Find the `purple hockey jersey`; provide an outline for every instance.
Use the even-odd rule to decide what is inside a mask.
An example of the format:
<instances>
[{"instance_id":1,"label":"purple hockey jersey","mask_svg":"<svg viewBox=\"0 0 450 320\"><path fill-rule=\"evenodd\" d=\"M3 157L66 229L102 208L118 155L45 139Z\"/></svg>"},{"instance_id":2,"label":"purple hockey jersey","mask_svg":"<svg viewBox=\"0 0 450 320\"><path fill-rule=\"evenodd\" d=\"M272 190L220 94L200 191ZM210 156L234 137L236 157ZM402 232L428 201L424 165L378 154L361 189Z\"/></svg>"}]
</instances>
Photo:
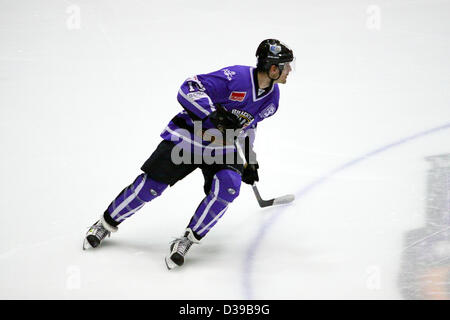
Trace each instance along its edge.
<instances>
[{"instance_id":1,"label":"purple hockey jersey","mask_svg":"<svg viewBox=\"0 0 450 320\"><path fill-rule=\"evenodd\" d=\"M235 149L234 145L218 146L194 135L194 120L203 120L202 125L205 130L214 127L208 121L204 121L211 112L215 111L215 105L220 104L228 111L238 116L244 129L256 128L257 123L271 116L277 111L279 102L279 89L277 84L273 84L271 88L267 88L262 94L258 96L258 86L256 76L256 71L254 67L237 65L224 68L208 74L202 74L186 79L179 89L177 99L184 109L173 118L161 134L162 138L176 143L182 141L206 148L213 148L217 151L224 148L225 153Z\"/></svg>"}]
</instances>

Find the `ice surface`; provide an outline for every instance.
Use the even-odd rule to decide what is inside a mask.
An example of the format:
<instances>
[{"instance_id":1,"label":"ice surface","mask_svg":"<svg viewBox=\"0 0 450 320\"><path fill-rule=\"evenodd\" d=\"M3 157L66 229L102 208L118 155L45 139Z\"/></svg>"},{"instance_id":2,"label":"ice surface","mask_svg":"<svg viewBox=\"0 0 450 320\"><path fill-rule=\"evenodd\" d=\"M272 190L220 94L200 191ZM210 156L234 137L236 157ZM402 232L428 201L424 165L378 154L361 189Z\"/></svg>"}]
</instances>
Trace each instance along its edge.
<instances>
[{"instance_id":1,"label":"ice surface","mask_svg":"<svg viewBox=\"0 0 450 320\"><path fill-rule=\"evenodd\" d=\"M82 0L73 2L0 0L0 289L0 298L81 299L107 298L126 299L397 299L449 298L449 167L444 158L426 158L450 153L450 127L424 134L431 129L450 124L450 5L448 1L363 1L226 1L92 1ZM202 197L202 174L195 172L130 218L99 250L81 251L83 235L115 196L139 174L139 168L160 141L159 133L180 108L176 100L177 89L186 77L236 64L254 65L254 51L261 40L271 37L279 38L293 48L297 58L296 71L282 88L279 113L259 125L256 146L261 167L259 189L264 199L295 192L296 200L291 206L260 209L249 186L242 187L240 196L201 244L192 248L183 269L168 272L163 262L171 238L181 234Z\"/></svg>"}]
</instances>

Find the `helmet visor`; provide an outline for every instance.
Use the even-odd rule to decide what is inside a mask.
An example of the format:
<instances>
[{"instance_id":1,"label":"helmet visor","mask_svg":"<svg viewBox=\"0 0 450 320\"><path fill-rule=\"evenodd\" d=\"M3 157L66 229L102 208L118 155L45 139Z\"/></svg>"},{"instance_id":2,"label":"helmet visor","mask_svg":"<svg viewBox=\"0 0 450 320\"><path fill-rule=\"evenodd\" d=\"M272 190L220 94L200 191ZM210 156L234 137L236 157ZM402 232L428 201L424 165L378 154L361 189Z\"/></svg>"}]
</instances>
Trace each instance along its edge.
<instances>
[{"instance_id":1,"label":"helmet visor","mask_svg":"<svg viewBox=\"0 0 450 320\"><path fill-rule=\"evenodd\" d=\"M286 68L288 68L288 70L286 71L293 72L295 71L296 63L296 61L295 56L292 61L279 63L278 65L281 71L282 71Z\"/></svg>"}]
</instances>

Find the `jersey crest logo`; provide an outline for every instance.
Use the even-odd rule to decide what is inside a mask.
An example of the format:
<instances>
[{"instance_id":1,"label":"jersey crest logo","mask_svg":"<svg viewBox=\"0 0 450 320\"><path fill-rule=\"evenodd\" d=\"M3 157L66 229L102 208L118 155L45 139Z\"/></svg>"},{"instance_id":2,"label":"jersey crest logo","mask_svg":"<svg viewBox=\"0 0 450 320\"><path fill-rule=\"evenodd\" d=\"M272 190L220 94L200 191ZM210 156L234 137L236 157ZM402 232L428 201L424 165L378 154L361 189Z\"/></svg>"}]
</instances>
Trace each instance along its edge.
<instances>
[{"instance_id":1,"label":"jersey crest logo","mask_svg":"<svg viewBox=\"0 0 450 320\"><path fill-rule=\"evenodd\" d=\"M231 81L233 76L234 75L237 73L228 69L224 69L223 71L225 76L226 76L229 81Z\"/></svg>"},{"instance_id":2,"label":"jersey crest logo","mask_svg":"<svg viewBox=\"0 0 450 320\"><path fill-rule=\"evenodd\" d=\"M229 99L229 100L241 102L245 99L246 93L247 92L242 92L234 91L230 94Z\"/></svg>"},{"instance_id":3,"label":"jersey crest logo","mask_svg":"<svg viewBox=\"0 0 450 320\"><path fill-rule=\"evenodd\" d=\"M260 117L262 118L266 118L274 114L276 110L275 106L272 102L271 104L262 110L259 114Z\"/></svg>"}]
</instances>

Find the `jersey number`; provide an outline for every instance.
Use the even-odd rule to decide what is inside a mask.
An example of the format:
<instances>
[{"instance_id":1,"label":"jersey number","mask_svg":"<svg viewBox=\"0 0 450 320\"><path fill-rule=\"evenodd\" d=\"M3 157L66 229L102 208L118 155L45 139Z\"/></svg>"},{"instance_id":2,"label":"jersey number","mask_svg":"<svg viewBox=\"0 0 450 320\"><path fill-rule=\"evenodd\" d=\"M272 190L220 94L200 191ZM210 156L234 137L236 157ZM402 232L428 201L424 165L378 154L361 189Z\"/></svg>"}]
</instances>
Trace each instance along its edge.
<instances>
[{"instance_id":1,"label":"jersey number","mask_svg":"<svg viewBox=\"0 0 450 320\"><path fill-rule=\"evenodd\" d=\"M190 92L197 91L204 91L206 90L203 85L199 82L195 81L188 81L189 90Z\"/></svg>"}]
</instances>

